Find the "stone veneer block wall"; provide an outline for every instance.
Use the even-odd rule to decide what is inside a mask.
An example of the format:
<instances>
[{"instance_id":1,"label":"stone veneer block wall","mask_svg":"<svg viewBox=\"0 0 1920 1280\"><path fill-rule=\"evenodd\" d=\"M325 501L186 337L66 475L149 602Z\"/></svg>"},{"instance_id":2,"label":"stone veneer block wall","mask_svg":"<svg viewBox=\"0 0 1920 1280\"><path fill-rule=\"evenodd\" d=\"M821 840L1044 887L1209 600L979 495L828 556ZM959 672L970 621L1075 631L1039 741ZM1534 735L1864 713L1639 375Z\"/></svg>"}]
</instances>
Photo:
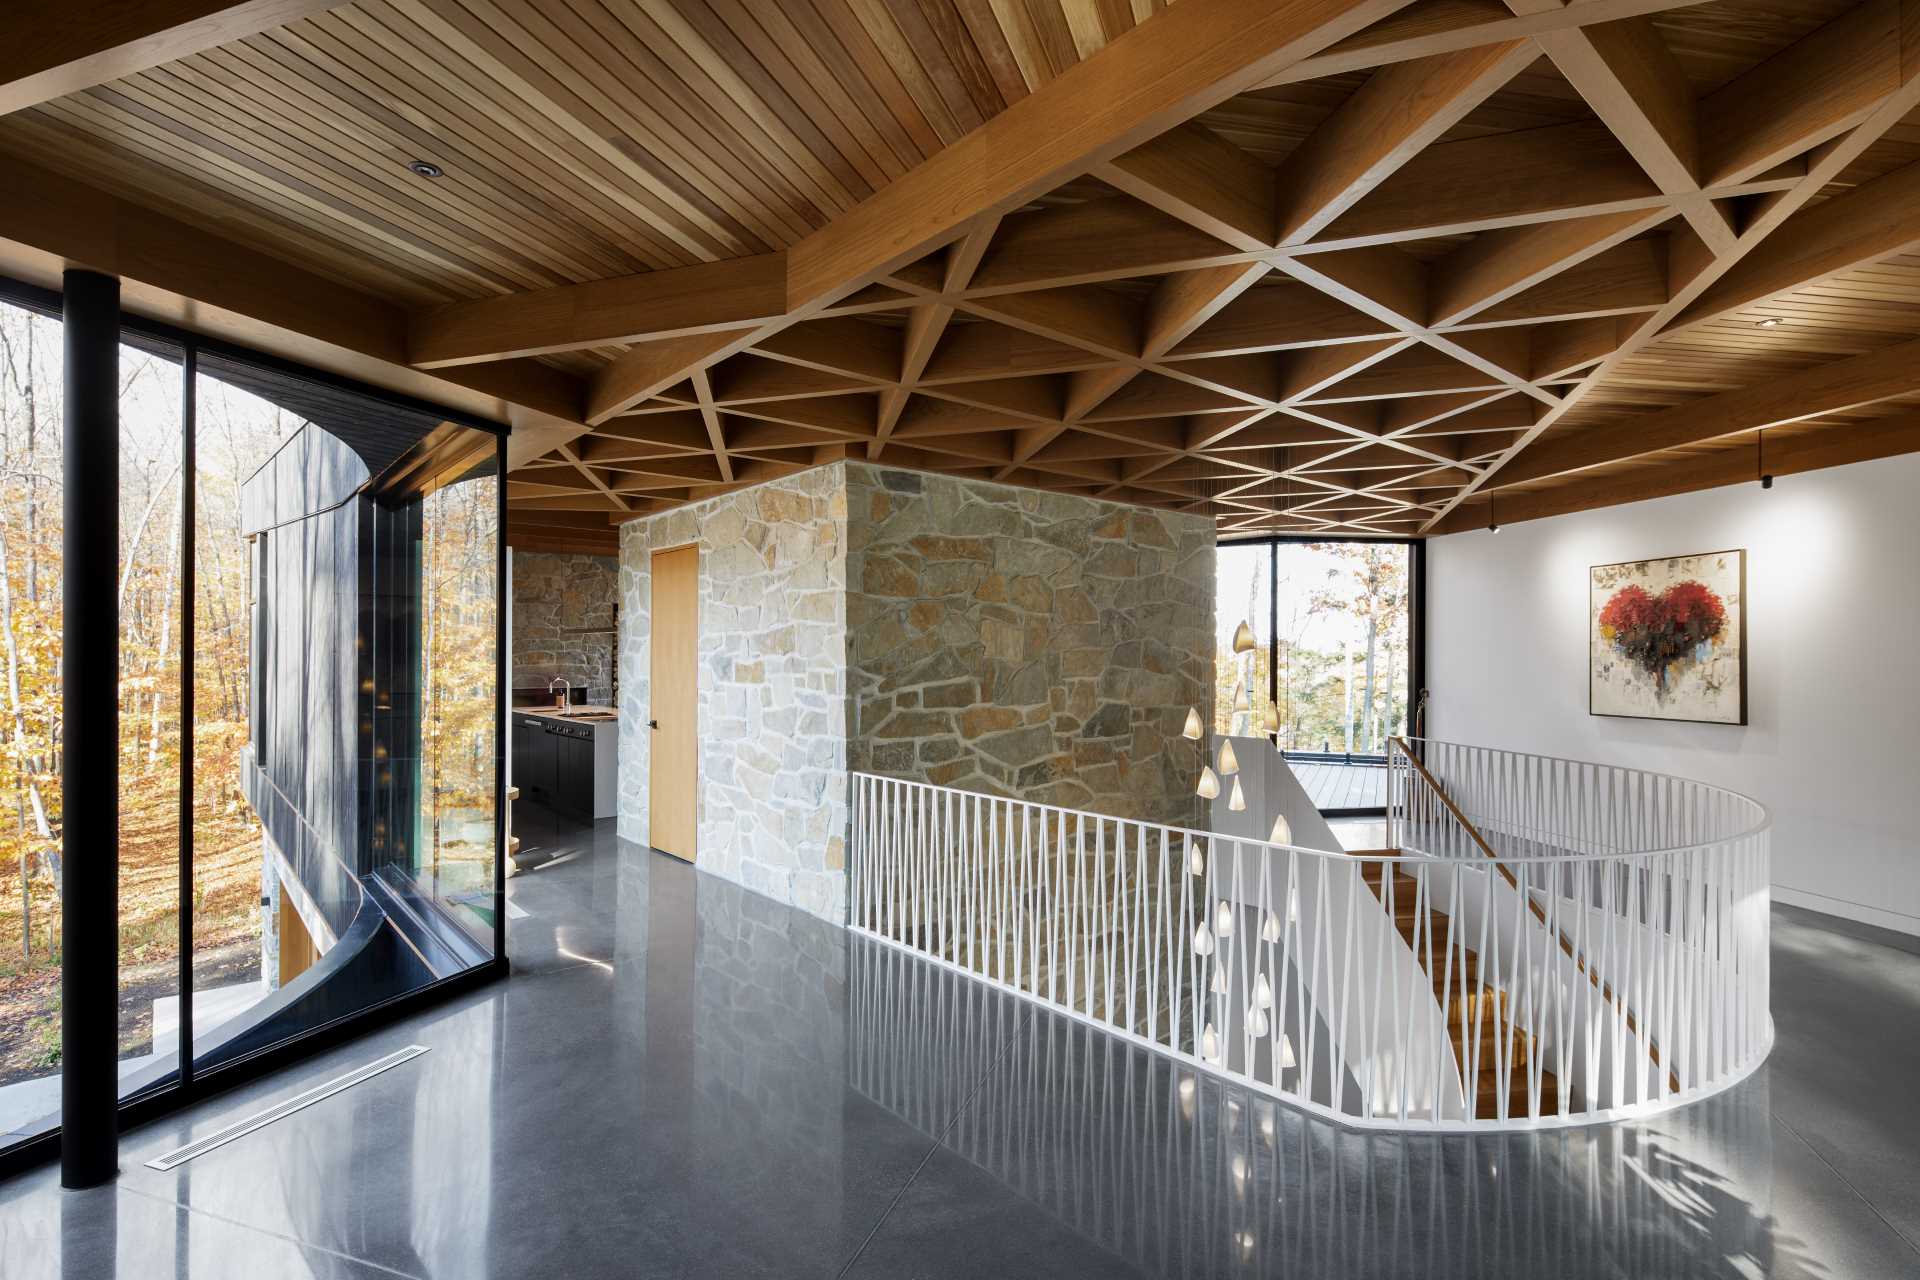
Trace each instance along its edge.
<instances>
[{"instance_id":1,"label":"stone veneer block wall","mask_svg":"<svg viewBox=\"0 0 1920 1280\"><path fill-rule=\"evenodd\" d=\"M845 920L847 793L846 593L847 501L843 467L820 468L622 526L619 579L621 672L618 834L647 844L650 567L652 551L694 544L700 546L697 863L702 869L836 922Z\"/></svg>"},{"instance_id":2,"label":"stone veneer block wall","mask_svg":"<svg viewBox=\"0 0 1920 1280\"><path fill-rule=\"evenodd\" d=\"M848 752L851 768L1131 818L1194 826L1202 815L1192 788L1202 762L1198 746L1179 735L1189 708L1210 706L1214 641L1214 525L1211 519L957 478L847 464L849 677L855 728Z\"/></svg>"},{"instance_id":3,"label":"stone veneer block wall","mask_svg":"<svg viewBox=\"0 0 1920 1280\"><path fill-rule=\"evenodd\" d=\"M589 703L612 704L616 605L619 589L618 559L608 556L514 551L513 557L512 688L545 687L554 676L565 676L576 686L585 686Z\"/></svg>"}]
</instances>

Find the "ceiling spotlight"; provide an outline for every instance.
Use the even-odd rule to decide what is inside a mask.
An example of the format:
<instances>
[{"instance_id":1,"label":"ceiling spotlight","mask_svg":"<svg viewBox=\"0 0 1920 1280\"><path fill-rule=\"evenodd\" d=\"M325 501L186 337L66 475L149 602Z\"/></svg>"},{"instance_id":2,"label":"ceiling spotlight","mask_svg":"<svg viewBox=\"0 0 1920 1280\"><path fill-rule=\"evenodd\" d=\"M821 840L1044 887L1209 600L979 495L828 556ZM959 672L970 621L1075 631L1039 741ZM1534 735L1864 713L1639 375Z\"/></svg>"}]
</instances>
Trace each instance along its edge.
<instances>
[{"instance_id":1,"label":"ceiling spotlight","mask_svg":"<svg viewBox=\"0 0 1920 1280\"><path fill-rule=\"evenodd\" d=\"M1769 490L1773 487L1774 477L1772 474L1763 474L1760 479L1761 487Z\"/></svg>"},{"instance_id":2,"label":"ceiling spotlight","mask_svg":"<svg viewBox=\"0 0 1920 1280\"><path fill-rule=\"evenodd\" d=\"M1500 526L1496 523L1490 523L1488 526L1488 531L1493 534L1497 534L1500 530Z\"/></svg>"},{"instance_id":3,"label":"ceiling spotlight","mask_svg":"<svg viewBox=\"0 0 1920 1280\"><path fill-rule=\"evenodd\" d=\"M1756 327L1767 328L1778 327L1782 322L1781 318L1770 316L1755 322Z\"/></svg>"},{"instance_id":4,"label":"ceiling spotlight","mask_svg":"<svg viewBox=\"0 0 1920 1280\"><path fill-rule=\"evenodd\" d=\"M439 166L429 161L418 159L408 162L407 168L416 175L424 178L435 179L442 177L445 171Z\"/></svg>"}]
</instances>

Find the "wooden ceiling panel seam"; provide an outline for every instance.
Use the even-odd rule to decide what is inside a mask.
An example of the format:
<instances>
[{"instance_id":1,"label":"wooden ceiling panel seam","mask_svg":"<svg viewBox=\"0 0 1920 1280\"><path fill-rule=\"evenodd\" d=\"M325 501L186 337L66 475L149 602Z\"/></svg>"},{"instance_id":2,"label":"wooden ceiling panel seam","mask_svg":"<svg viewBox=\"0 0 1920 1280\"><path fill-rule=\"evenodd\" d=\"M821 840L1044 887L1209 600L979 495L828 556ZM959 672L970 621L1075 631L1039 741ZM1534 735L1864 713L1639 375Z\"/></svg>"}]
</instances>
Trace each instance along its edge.
<instances>
[{"instance_id":1,"label":"wooden ceiling panel seam","mask_svg":"<svg viewBox=\"0 0 1920 1280\"><path fill-rule=\"evenodd\" d=\"M684 175L692 160L675 152L671 139L655 127L648 101L616 98L620 76L604 86L585 71L607 52L606 44L579 25L571 8L517 3L512 11L492 0L459 0L474 20L467 26L476 42L485 42L503 70L519 82L521 94L535 94L559 113L563 123L574 126L576 136L637 177L640 194L654 209L657 226L697 262L766 247ZM554 51L557 56L540 60L527 52L527 46Z\"/></svg>"},{"instance_id":2,"label":"wooden ceiling panel seam","mask_svg":"<svg viewBox=\"0 0 1920 1280\"><path fill-rule=\"evenodd\" d=\"M449 261L503 289L543 288L565 278L519 247L511 227L496 223L498 239L477 242L469 230L411 191L382 185L371 164L355 166L315 144L298 148L277 159L274 143L286 138L308 138L296 122L276 115L257 96L249 100L253 120L237 115L237 98L223 94L200 103L183 91L193 71L182 63L148 72L140 81L91 90L96 97L164 129L173 121L186 131L180 136L203 151L217 152L266 181L300 191L345 222L374 209L385 231L432 256L442 256L436 230L473 243L476 262L450 256Z\"/></svg>"},{"instance_id":3,"label":"wooden ceiling panel seam","mask_svg":"<svg viewBox=\"0 0 1920 1280\"><path fill-rule=\"evenodd\" d=\"M89 132L153 163L164 163L170 157L199 159L183 147L180 139L155 131L142 122L114 116L109 108L82 94L34 109L63 121L78 132ZM318 239L319 232L296 217L275 192L259 184L258 177L216 163L210 168L184 163L166 167L193 168L201 181L233 199L237 192L257 191L258 204ZM402 256L388 256L393 245L357 224L344 229L350 243L357 243L370 258L387 262L396 270L412 275L417 268ZM102 174L111 185L132 187L119 169L110 168ZM444 282L434 284L435 289L445 291ZM430 281L432 277L414 277Z\"/></svg>"},{"instance_id":4,"label":"wooden ceiling panel seam","mask_svg":"<svg viewBox=\"0 0 1920 1280\"><path fill-rule=\"evenodd\" d=\"M514 185L515 198L533 205L544 217L530 224L525 209L510 206L500 194L508 183L470 148L463 148L446 168L454 189L464 192L474 208L486 210L487 222L565 267L559 273L563 279L591 278L595 275L644 269L647 265L581 223L556 217L559 211L523 185ZM195 62L174 63L169 69L206 85L223 75L229 93L242 87L259 96L280 95L284 107L272 108L256 99L256 110L272 110L278 118L329 118L336 128L358 134L358 150L370 171L379 172L385 166L405 172L401 155L445 153L445 145L419 132L404 138L382 130L384 122L374 119L343 94L326 101L307 94L303 84L283 82L263 73L247 56L253 51L243 45L208 52Z\"/></svg>"},{"instance_id":5,"label":"wooden ceiling panel seam","mask_svg":"<svg viewBox=\"0 0 1920 1280\"><path fill-rule=\"evenodd\" d=\"M581 224L610 253L644 258L638 270L671 263L674 255L655 246L649 236L636 237L619 201L597 172L570 169L555 158L564 147L536 137L533 128L503 112L448 109L463 94L481 93L496 105L503 88L477 72L471 79L459 80L454 51L444 48L438 56L403 59L379 41L369 40L356 50L350 46L355 21L366 21L372 5L352 6L273 33L270 39L234 45L221 52L259 68L261 75L302 82L303 92L346 99L377 126L383 124L411 143L414 156L429 160L451 153L460 167L477 167L502 189L524 191L532 178L542 189L527 193L539 215L561 225ZM422 102L407 102L390 87L409 78L432 83L443 92ZM414 40L400 16L384 6L381 11L397 39ZM564 213L547 198L548 191L565 198ZM502 171L496 160L506 160L519 168L512 174ZM354 65L355 54L366 61L365 67ZM446 151L450 139L457 150Z\"/></svg>"},{"instance_id":6,"label":"wooden ceiling panel seam","mask_svg":"<svg viewBox=\"0 0 1920 1280\"><path fill-rule=\"evenodd\" d=\"M608 67L612 78L606 87L609 103L630 118L646 122L645 144L657 163L698 192L721 216L734 218L746 243L772 248L811 225L796 209L811 207L795 188L784 194L776 192L765 167L727 164L728 147L717 131L725 127L716 119L704 122L693 115L704 103L686 90L660 62L658 54L600 4L564 0L565 7L549 9L557 22L568 22L571 36L586 54ZM655 93L636 88L634 83L657 86ZM730 203L723 210L716 203L722 197ZM700 191L701 183L712 189L712 196Z\"/></svg>"},{"instance_id":7,"label":"wooden ceiling panel seam","mask_svg":"<svg viewBox=\"0 0 1920 1280\"><path fill-rule=\"evenodd\" d=\"M564 83L570 69L562 60L537 60L522 46L536 41L485 0L385 0L424 32L444 45L569 136L584 161L606 172L624 175L628 186L618 196L673 247L672 266L724 255L729 234L722 227L702 227L700 211L676 206L677 192L660 189L655 175L618 147L601 107L582 99L574 86L584 87L577 76ZM500 28L518 29L520 42ZM596 117L603 128L593 128Z\"/></svg>"}]
</instances>

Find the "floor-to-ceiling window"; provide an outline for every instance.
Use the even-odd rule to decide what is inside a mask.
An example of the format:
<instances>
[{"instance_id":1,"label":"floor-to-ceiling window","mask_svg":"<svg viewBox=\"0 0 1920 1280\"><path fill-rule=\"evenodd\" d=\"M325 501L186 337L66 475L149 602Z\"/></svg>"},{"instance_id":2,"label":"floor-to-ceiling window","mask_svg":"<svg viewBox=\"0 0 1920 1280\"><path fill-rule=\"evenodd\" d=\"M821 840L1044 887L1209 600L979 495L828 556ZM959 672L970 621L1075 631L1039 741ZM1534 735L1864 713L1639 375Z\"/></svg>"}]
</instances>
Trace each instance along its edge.
<instances>
[{"instance_id":1,"label":"floor-to-ceiling window","mask_svg":"<svg viewBox=\"0 0 1920 1280\"><path fill-rule=\"evenodd\" d=\"M127 321L119 362L119 622L118 1062L122 1099L152 1100L203 1086L242 1060L344 1023L369 1007L493 965L499 955L501 435L422 406L142 322ZM58 296L7 283L0 291L0 805L0 960L0 1154L57 1128L60 1122L62 905L61 661L63 338Z\"/></svg>"},{"instance_id":2,"label":"floor-to-ceiling window","mask_svg":"<svg viewBox=\"0 0 1920 1280\"><path fill-rule=\"evenodd\" d=\"M1222 543L1217 552L1215 698L1213 723L1216 733L1268 737L1293 758L1332 757L1364 763L1382 758L1392 738L1417 732L1420 670L1418 619L1419 546L1411 541L1279 538ZM1376 779L1353 780L1356 803L1333 802L1334 809L1375 807ZM1235 644L1241 622L1246 622L1252 640Z\"/></svg>"},{"instance_id":3,"label":"floor-to-ceiling window","mask_svg":"<svg viewBox=\"0 0 1920 1280\"><path fill-rule=\"evenodd\" d=\"M62 334L59 320L0 300L0 543L0 697L0 782L5 812L0 814L0 1147L58 1124L61 1030L60 1005L60 641Z\"/></svg>"},{"instance_id":4,"label":"floor-to-ceiling window","mask_svg":"<svg viewBox=\"0 0 1920 1280\"><path fill-rule=\"evenodd\" d=\"M120 823L118 878L119 924L119 1047L122 1096L169 1078L180 1038L181 795L179 765L183 742L183 567L191 548L183 538L182 503L186 485L183 422L183 351L172 343L141 341L121 344L119 392L120 457L118 602L120 651L119 743Z\"/></svg>"},{"instance_id":5,"label":"floor-to-ceiling window","mask_svg":"<svg viewBox=\"0 0 1920 1280\"><path fill-rule=\"evenodd\" d=\"M1411 547L1404 542L1323 541L1275 543L1275 682L1280 744L1285 750L1374 755L1385 753L1388 738L1406 733L1415 692L1410 689L1413 636Z\"/></svg>"}]
</instances>

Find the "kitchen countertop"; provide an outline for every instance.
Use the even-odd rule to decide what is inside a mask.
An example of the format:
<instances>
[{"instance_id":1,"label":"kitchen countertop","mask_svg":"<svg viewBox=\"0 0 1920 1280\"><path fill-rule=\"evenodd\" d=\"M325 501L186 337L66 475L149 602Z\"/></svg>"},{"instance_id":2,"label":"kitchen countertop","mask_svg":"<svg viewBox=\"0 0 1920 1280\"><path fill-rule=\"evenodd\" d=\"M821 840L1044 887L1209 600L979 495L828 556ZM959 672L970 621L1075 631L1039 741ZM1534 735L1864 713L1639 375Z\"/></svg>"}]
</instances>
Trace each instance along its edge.
<instances>
[{"instance_id":1,"label":"kitchen countertop","mask_svg":"<svg viewBox=\"0 0 1920 1280\"><path fill-rule=\"evenodd\" d=\"M561 714L553 707L512 707L513 714L530 715L572 722L609 723L608 719L595 719L595 717L617 717L617 711L614 707L598 704L579 704L568 708L566 714Z\"/></svg>"}]
</instances>

